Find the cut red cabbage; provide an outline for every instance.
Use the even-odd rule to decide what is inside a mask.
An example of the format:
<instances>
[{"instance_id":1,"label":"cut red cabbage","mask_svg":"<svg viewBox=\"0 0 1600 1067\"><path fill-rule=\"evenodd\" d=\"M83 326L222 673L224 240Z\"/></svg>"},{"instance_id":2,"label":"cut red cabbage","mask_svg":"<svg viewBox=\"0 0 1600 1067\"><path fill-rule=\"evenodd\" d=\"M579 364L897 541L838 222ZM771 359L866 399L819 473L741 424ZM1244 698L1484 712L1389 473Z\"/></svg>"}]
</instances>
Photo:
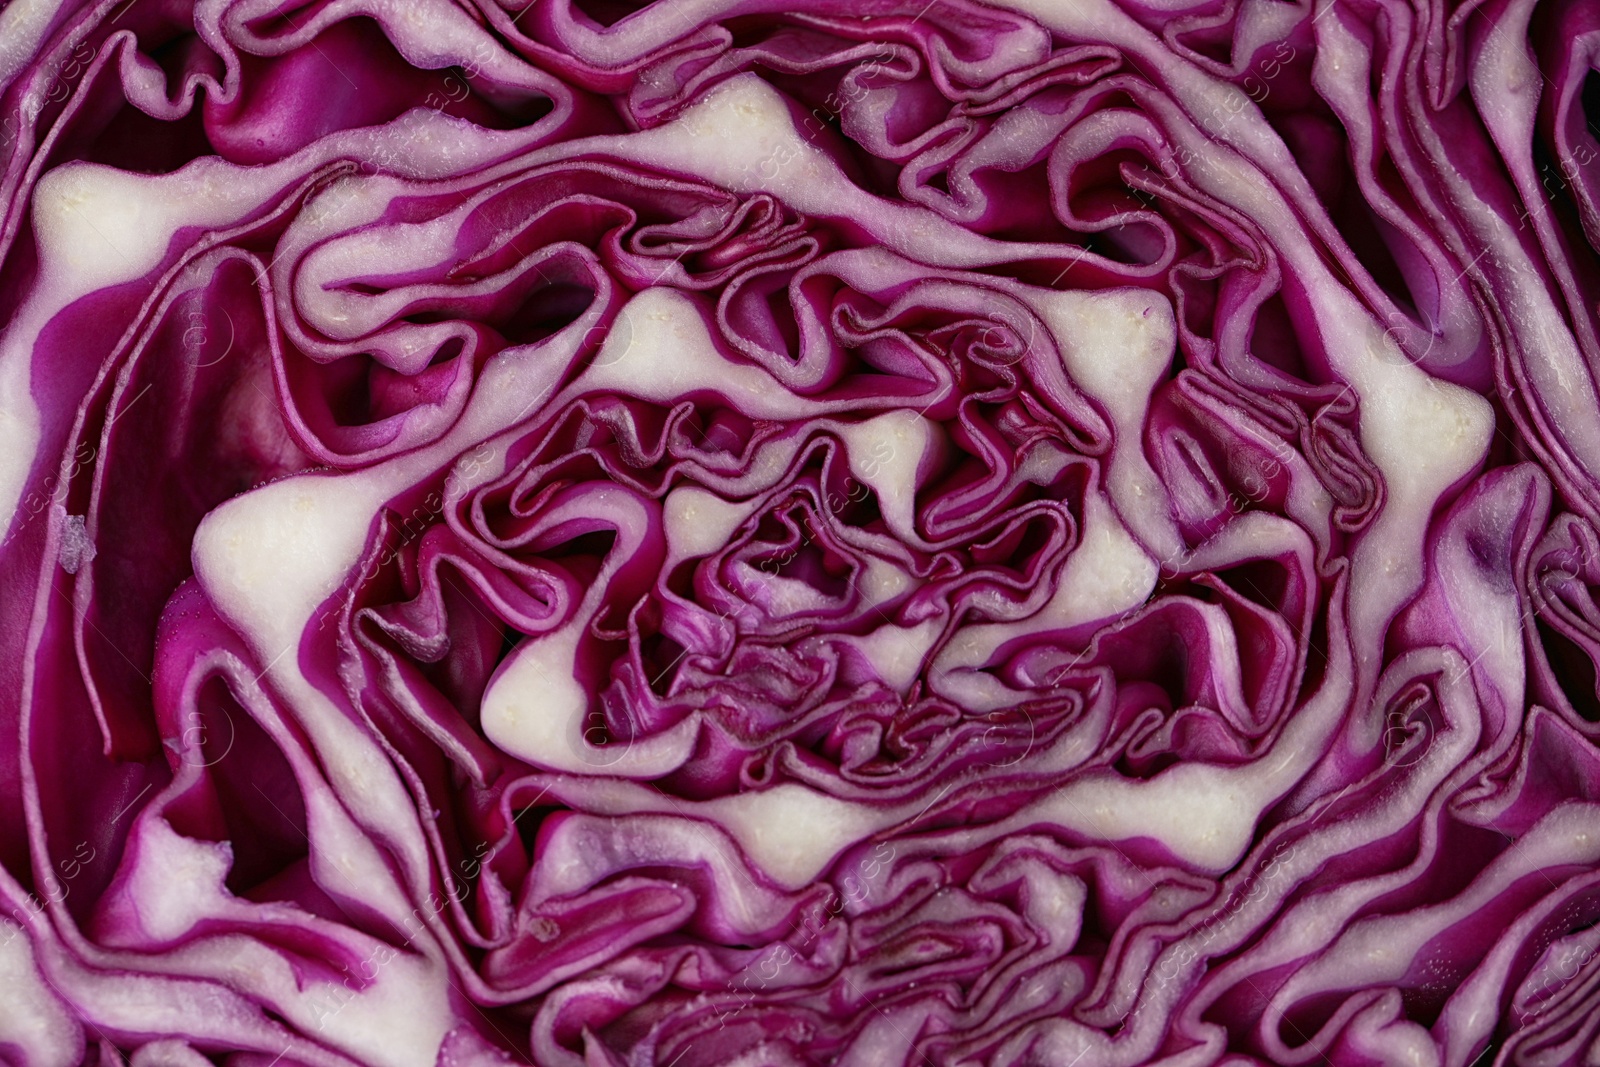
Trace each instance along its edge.
<instances>
[{"instance_id":1,"label":"cut red cabbage","mask_svg":"<svg viewBox=\"0 0 1600 1067\"><path fill-rule=\"evenodd\" d=\"M1600 1064L1600 2L1401 4L1392 0L810 0L803 4L609 0L9 0L0 13L0 714L0 1062L15 1067L913 1067L1242 1067L1251 1063L1413 1067Z\"/></svg>"}]
</instances>

